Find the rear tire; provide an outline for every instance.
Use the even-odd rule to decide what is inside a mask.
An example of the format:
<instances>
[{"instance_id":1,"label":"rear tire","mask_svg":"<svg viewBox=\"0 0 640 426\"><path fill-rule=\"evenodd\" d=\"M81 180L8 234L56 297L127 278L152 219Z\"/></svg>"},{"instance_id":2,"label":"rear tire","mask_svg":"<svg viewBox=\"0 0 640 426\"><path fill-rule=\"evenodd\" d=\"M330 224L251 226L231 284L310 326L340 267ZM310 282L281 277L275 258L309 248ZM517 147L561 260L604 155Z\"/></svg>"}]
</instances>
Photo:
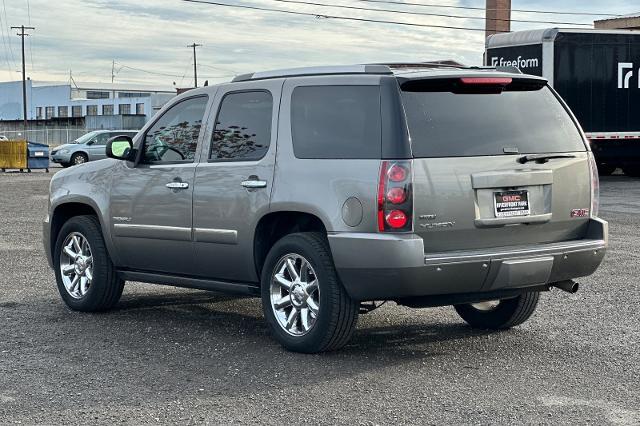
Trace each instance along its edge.
<instances>
[{"instance_id":1,"label":"rear tire","mask_svg":"<svg viewBox=\"0 0 640 426\"><path fill-rule=\"evenodd\" d=\"M459 316L464 320L472 327L482 329L491 329L495 330L506 329L522 324L531 317L535 310L539 299L539 292L526 292L515 298L502 300L494 307L482 310L481 306L487 306L488 302L484 304L467 304L455 305L454 307Z\"/></svg>"},{"instance_id":2,"label":"rear tire","mask_svg":"<svg viewBox=\"0 0 640 426\"><path fill-rule=\"evenodd\" d=\"M275 243L267 255L261 277L261 291L264 316L275 339L287 349L295 352L314 353L339 349L349 341L356 327L360 304L351 299L340 282L335 269L328 243L324 234L316 232L306 232L287 235Z\"/></svg>"},{"instance_id":3,"label":"rear tire","mask_svg":"<svg viewBox=\"0 0 640 426\"><path fill-rule=\"evenodd\" d=\"M88 312L105 311L116 305L122 294L124 286L124 280L120 279L106 249L99 222L95 216L76 216L68 220L62 227L56 241L54 249L54 269L59 292L66 305L73 310ZM74 239L79 242L80 248L74 243ZM68 271L63 275L63 269ZM79 254L73 257L73 253ZM90 274L85 273L88 269ZM77 275L77 280L74 284Z\"/></svg>"}]
</instances>

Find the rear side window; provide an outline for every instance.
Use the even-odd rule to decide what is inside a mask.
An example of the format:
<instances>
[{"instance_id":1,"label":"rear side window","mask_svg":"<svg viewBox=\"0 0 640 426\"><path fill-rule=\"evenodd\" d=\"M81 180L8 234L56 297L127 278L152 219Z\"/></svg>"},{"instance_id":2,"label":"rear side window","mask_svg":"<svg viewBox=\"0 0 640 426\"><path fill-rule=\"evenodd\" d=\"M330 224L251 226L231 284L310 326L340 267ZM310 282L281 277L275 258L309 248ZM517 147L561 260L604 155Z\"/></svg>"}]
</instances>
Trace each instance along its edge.
<instances>
[{"instance_id":1,"label":"rear side window","mask_svg":"<svg viewBox=\"0 0 640 426\"><path fill-rule=\"evenodd\" d=\"M261 159L266 153L270 145L273 102L271 93L265 91L250 91L226 94L223 99L217 116L209 159L215 161L252 161Z\"/></svg>"},{"instance_id":2,"label":"rear side window","mask_svg":"<svg viewBox=\"0 0 640 426\"><path fill-rule=\"evenodd\" d=\"M578 129L566 110L546 85L518 83L515 79L505 90L472 91L458 90L445 82L429 82L422 84L412 81L403 84L401 94L406 114L414 157L443 157L499 155L515 152L522 154L571 152L586 150Z\"/></svg>"},{"instance_id":3,"label":"rear side window","mask_svg":"<svg viewBox=\"0 0 640 426\"><path fill-rule=\"evenodd\" d=\"M297 158L322 159L340 158L347 159L361 159L380 158L381 150L380 96L379 86L301 86L294 89L292 94L291 107L292 134L294 153Z\"/></svg>"}]
</instances>

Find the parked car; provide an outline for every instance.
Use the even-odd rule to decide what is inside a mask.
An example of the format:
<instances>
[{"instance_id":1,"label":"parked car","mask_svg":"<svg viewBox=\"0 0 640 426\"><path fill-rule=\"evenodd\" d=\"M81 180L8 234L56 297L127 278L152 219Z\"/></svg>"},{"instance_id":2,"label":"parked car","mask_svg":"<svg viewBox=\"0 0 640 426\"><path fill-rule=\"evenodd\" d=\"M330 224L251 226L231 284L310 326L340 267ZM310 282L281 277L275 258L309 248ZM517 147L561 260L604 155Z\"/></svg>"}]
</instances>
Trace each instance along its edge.
<instances>
[{"instance_id":1,"label":"parked car","mask_svg":"<svg viewBox=\"0 0 640 426\"><path fill-rule=\"evenodd\" d=\"M64 167L80 164L87 162L106 158L105 147L107 140L113 136L124 135L131 137L135 136L138 130L98 130L87 133L71 143L62 145L55 148L51 151L51 161L60 164Z\"/></svg>"},{"instance_id":2,"label":"parked car","mask_svg":"<svg viewBox=\"0 0 640 426\"><path fill-rule=\"evenodd\" d=\"M603 260L607 244L607 222L598 218L598 173L591 151L575 118L544 78L490 69L420 65L392 68L382 65L313 68L249 74L224 84L192 90L170 101L134 139L119 137L106 143L107 156L115 160L82 165L60 172L51 180L49 213L44 224L44 244L62 299L72 310L95 311L110 309L117 303L127 280L222 291L260 296L266 321L275 338L289 350L305 352L332 350L345 345L354 331L359 313L376 309L375 301L391 300L415 308L450 305L474 328L504 329L521 324L533 314L541 292L555 287L571 292L578 290L574 278L592 274Z\"/></svg>"}]
</instances>

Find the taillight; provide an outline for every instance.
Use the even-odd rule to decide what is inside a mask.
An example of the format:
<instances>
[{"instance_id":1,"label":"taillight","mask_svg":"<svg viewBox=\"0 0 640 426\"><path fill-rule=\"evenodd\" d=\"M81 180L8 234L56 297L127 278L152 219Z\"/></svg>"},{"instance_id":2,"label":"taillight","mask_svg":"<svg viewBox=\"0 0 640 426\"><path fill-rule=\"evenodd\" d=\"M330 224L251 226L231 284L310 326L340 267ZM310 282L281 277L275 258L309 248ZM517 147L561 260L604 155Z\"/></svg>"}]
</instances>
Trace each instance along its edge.
<instances>
[{"instance_id":1,"label":"taillight","mask_svg":"<svg viewBox=\"0 0 640 426\"><path fill-rule=\"evenodd\" d=\"M590 211L591 217L596 217L599 212L599 177L597 165L595 158L592 152L588 153L589 160L589 164L591 184L591 200Z\"/></svg>"},{"instance_id":2,"label":"taillight","mask_svg":"<svg viewBox=\"0 0 640 426\"><path fill-rule=\"evenodd\" d=\"M378 185L378 195L377 199L378 209L378 231L385 232L412 231L412 216L413 206L412 191L411 162L406 160L400 161L386 160L382 161Z\"/></svg>"}]
</instances>

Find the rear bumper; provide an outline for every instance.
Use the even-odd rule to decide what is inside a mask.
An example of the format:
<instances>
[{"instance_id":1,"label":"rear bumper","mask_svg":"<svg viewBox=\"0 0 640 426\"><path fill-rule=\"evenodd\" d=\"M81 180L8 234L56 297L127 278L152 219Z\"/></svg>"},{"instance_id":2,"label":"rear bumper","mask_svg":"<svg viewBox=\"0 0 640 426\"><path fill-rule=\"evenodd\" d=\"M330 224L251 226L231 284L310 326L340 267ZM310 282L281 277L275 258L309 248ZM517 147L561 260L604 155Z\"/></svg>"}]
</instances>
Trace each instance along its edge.
<instances>
[{"instance_id":1,"label":"rear bumper","mask_svg":"<svg viewBox=\"0 0 640 426\"><path fill-rule=\"evenodd\" d=\"M337 271L349 295L356 301L398 299L410 297L492 292L522 288L535 287L589 275L595 271L603 260L608 243L608 223L600 219L591 219L586 239L556 243L424 254L422 238L412 234L398 234L394 235L353 233L330 234L328 237Z\"/></svg>"}]
</instances>

